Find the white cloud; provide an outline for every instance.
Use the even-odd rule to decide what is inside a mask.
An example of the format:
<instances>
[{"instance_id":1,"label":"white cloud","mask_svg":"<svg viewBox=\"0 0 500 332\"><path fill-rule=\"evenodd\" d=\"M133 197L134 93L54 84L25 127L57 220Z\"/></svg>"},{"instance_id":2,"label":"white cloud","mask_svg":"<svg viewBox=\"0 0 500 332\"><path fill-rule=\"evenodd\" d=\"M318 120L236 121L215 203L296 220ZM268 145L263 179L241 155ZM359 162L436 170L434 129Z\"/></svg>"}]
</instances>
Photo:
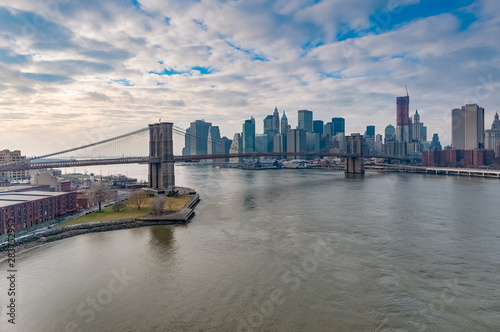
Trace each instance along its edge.
<instances>
[{"instance_id":1,"label":"white cloud","mask_svg":"<svg viewBox=\"0 0 500 332\"><path fill-rule=\"evenodd\" d=\"M460 31L461 21L451 13L412 21L385 33L337 42L335 38L338 32L363 30L370 27L369 17L375 10L389 10L389 1L274 1L177 1L142 0L141 9L118 1L62 1L57 8L45 8L42 2L19 0L0 13L11 22L0 34L0 47L12 63L0 63L0 114L5 129L2 141L16 144L5 148L22 148L28 156L80 145L82 140L75 133L96 131L88 128L101 128L96 137L100 139L140 128L161 117L185 128L193 120L202 118L220 126L222 134L232 138L235 131L240 131L242 121L253 114L261 128L263 118L278 104L280 111L285 108L292 125L296 126L296 110L306 108L313 110L316 118L327 121L334 116L346 116L348 132L364 132L366 125L375 124L379 133L389 123L395 123L395 98L404 92L404 84L409 84L412 109L421 109L421 118L429 127L429 135L438 129L442 137L449 137L449 111L474 97L487 111L486 123L499 105L500 76L498 2L485 0L463 9L477 15L478 19L465 31ZM19 17L26 17L36 29L36 33L23 33L24 21ZM481 88L491 75L495 92L488 95ZM161 72L166 69L184 73L177 75L155 75L148 72ZM211 68L213 74L202 75L192 67ZM57 76L68 77L72 81L58 82ZM33 12L45 19L33 22ZM400 2L402 6L419 2L408 0ZM130 81L133 86L123 86L120 80Z\"/></svg>"}]
</instances>

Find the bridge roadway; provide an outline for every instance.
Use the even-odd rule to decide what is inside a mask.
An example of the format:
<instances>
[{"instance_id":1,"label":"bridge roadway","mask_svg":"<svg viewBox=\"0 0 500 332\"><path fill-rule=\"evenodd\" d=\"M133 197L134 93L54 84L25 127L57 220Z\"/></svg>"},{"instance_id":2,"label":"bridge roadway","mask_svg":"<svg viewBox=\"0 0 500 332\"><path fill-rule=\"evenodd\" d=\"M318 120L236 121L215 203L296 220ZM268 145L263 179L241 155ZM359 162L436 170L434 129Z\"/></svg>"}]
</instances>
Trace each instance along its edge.
<instances>
[{"instance_id":1,"label":"bridge roadway","mask_svg":"<svg viewBox=\"0 0 500 332\"><path fill-rule=\"evenodd\" d=\"M98 159L76 160L41 162L27 162L13 163L0 166L0 171L27 170L50 168L58 168L90 166L122 164L142 164L157 163L161 161L159 158L143 157L127 157L125 158L104 158ZM273 157L305 157L310 156L333 157L361 157L359 154L339 153L326 153L316 152L312 153L279 152L275 153L252 153L230 154L199 155L181 156L174 156L174 162L184 162L211 159L242 158ZM383 155L364 155L362 157L367 158L395 159L400 160L407 160L406 158Z\"/></svg>"}]
</instances>

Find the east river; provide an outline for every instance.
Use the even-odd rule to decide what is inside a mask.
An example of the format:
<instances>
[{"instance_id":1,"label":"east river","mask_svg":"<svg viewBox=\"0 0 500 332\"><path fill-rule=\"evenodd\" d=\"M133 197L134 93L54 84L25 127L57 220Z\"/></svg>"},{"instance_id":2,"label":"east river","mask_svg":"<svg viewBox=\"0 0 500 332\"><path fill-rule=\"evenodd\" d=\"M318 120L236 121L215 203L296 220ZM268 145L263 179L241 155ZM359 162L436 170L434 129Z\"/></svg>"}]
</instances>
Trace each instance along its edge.
<instances>
[{"instance_id":1,"label":"east river","mask_svg":"<svg viewBox=\"0 0 500 332\"><path fill-rule=\"evenodd\" d=\"M176 167L176 183L198 190L201 197L195 216L187 226L159 226L84 235L44 245L17 255L16 304L16 326L7 322L7 262L0 263L1 331L383 331L500 331L500 180L408 174L367 173L364 177L348 178L342 172L319 170L279 170L251 171L194 166Z\"/></svg>"}]
</instances>

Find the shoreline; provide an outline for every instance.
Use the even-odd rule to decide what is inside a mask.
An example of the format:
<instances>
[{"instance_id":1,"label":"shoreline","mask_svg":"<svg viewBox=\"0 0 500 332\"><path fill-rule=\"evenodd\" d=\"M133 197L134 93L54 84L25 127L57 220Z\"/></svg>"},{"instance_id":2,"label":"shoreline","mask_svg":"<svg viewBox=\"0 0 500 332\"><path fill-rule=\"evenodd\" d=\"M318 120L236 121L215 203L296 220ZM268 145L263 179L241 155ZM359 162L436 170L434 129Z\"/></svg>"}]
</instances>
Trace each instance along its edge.
<instances>
[{"instance_id":1,"label":"shoreline","mask_svg":"<svg viewBox=\"0 0 500 332\"><path fill-rule=\"evenodd\" d=\"M58 228L54 228L42 234L34 234L28 237L23 238L20 242L16 242L15 248L17 254L47 243L49 243L73 237L90 233L106 232L110 231L153 226L176 225L187 225L194 215L194 208L200 200L199 194L195 194L190 202L186 203L182 209L173 213L159 216L148 216L132 219L127 219L115 221L99 222L94 222L69 226ZM5 244L0 247L0 263L8 258L8 244Z\"/></svg>"}]
</instances>

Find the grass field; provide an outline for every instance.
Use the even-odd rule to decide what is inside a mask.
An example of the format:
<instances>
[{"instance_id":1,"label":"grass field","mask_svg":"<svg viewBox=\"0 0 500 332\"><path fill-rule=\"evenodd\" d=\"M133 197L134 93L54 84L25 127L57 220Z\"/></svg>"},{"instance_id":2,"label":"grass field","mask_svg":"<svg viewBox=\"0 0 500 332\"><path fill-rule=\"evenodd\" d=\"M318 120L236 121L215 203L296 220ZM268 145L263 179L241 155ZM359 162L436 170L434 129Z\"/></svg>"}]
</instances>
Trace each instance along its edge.
<instances>
[{"instance_id":1,"label":"grass field","mask_svg":"<svg viewBox=\"0 0 500 332\"><path fill-rule=\"evenodd\" d=\"M155 197L148 197L142 205L140 210L138 210L137 206L129 204L125 201L125 207L120 211L116 212L112 210L112 206L110 206L103 208L103 212L92 212L77 218L65 221L57 225L57 227L61 227L85 223L109 221L115 221L127 219L134 219L140 217L147 216L152 210L151 206ZM187 203L191 200L192 196L182 195L178 198L172 197L166 197L166 202L164 206L164 212L173 211L178 211Z\"/></svg>"}]
</instances>

